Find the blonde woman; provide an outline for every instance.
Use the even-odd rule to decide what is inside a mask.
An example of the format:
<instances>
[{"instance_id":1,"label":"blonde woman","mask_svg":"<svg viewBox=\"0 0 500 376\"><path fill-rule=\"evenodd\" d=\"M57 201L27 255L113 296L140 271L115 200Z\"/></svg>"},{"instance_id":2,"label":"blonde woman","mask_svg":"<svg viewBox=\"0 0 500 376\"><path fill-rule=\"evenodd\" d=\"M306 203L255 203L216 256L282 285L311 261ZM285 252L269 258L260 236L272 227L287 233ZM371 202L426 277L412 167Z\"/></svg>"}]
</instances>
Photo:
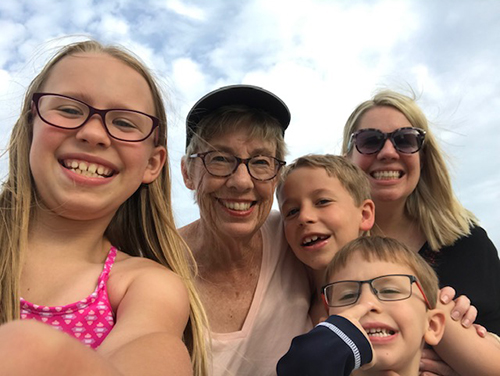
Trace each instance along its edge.
<instances>
[{"instance_id":1,"label":"blonde woman","mask_svg":"<svg viewBox=\"0 0 500 376\"><path fill-rule=\"evenodd\" d=\"M379 233L399 240L426 259L436 270L441 286L452 286L461 295L467 296L478 310L477 323L483 325L489 332L500 333L500 263L496 249L471 212L464 208L454 195L448 170L439 146L422 111L412 98L390 90L378 92L372 99L360 104L349 117L345 125L342 152L365 171L371 184L371 193L376 209L374 233Z\"/></svg>"}]
</instances>

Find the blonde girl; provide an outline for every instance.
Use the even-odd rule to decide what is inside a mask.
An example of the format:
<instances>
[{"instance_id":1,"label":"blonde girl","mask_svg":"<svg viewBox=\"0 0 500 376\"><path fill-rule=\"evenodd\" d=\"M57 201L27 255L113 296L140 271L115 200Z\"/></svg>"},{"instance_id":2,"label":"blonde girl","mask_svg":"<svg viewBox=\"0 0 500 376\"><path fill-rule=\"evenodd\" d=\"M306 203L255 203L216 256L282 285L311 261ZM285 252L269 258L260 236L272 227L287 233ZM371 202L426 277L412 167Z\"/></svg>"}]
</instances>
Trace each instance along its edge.
<instances>
[{"instance_id":1,"label":"blonde girl","mask_svg":"<svg viewBox=\"0 0 500 376\"><path fill-rule=\"evenodd\" d=\"M76 374L88 367L98 375L101 369L106 374L205 374L206 360L204 337L205 315L193 285L195 266L191 253L176 230L171 208L171 190L167 150L167 119L160 90L146 67L129 52L91 40L68 45L53 57L27 88L21 115L13 129L9 149L9 174L0 196L1 225L0 230L0 324L0 343L0 372L21 374L29 362L16 362L19 352L32 350L32 344L43 338L45 349L54 349L54 363L61 362L60 366L46 371ZM76 338L87 344L102 342L93 352L70 337L30 320L21 323L15 319L36 317L60 328L78 314L78 308L61 318L44 316L44 312L53 313L92 298L101 287L107 296L111 313L102 321L104 326ZM20 342L18 346L5 346L5 338ZM76 324L66 332L77 333L82 329ZM93 320L95 310L83 320ZM36 353L24 358L36 361ZM37 368L42 375L44 368Z\"/></svg>"}]
</instances>

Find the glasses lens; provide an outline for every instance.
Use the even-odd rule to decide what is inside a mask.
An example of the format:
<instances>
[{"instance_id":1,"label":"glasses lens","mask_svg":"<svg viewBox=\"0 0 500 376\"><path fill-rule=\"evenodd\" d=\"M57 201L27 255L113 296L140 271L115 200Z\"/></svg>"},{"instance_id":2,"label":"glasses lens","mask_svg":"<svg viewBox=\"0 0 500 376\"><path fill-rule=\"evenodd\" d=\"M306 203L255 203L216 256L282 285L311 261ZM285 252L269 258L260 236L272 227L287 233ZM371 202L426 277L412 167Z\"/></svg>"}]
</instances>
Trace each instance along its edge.
<instances>
[{"instance_id":1,"label":"glasses lens","mask_svg":"<svg viewBox=\"0 0 500 376\"><path fill-rule=\"evenodd\" d=\"M138 112L121 110L119 111L113 110L106 113L106 125L110 134L115 137L124 140L128 140L132 141L137 140L141 140L149 136L153 127L153 119L146 115Z\"/></svg>"},{"instance_id":2,"label":"glasses lens","mask_svg":"<svg viewBox=\"0 0 500 376\"><path fill-rule=\"evenodd\" d=\"M278 163L273 157L259 155L251 158L248 162L248 167L251 174L254 178L261 180L265 180L270 179L276 176L277 171Z\"/></svg>"},{"instance_id":3,"label":"glasses lens","mask_svg":"<svg viewBox=\"0 0 500 376\"><path fill-rule=\"evenodd\" d=\"M206 168L211 175L223 177L230 175L233 171L237 162L234 156L223 152L214 151L206 154L204 160Z\"/></svg>"},{"instance_id":4,"label":"glasses lens","mask_svg":"<svg viewBox=\"0 0 500 376\"><path fill-rule=\"evenodd\" d=\"M328 305L332 307L340 307L353 304L357 301L360 291L360 286L358 282L350 281L341 281L329 285L325 287L324 292L326 300Z\"/></svg>"},{"instance_id":5,"label":"glasses lens","mask_svg":"<svg viewBox=\"0 0 500 376\"><path fill-rule=\"evenodd\" d=\"M384 301L394 301L406 299L411 296L411 281L409 276L403 275L391 275L387 276L384 276L377 278L372 281L372 287L376 290L379 300Z\"/></svg>"},{"instance_id":6,"label":"glasses lens","mask_svg":"<svg viewBox=\"0 0 500 376\"><path fill-rule=\"evenodd\" d=\"M384 133L377 130L367 129L365 130L360 130L355 137L355 141L356 147L359 152L363 154L371 154L376 153L381 150L385 140Z\"/></svg>"},{"instance_id":7,"label":"glasses lens","mask_svg":"<svg viewBox=\"0 0 500 376\"><path fill-rule=\"evenodd\" d=\"M38 109L40 117L47 123L63 128L67 128L70 129L79 127L85 122L88 117L90 111L88 106L83 103L64 97L53 95L43 95L38 102Z\"/></svg>"},{"instance_id":8,"label":"glasses lens","mask_svg":"<svg viewBox=\"0 0 500 376\"><path fill-rule=\"evenodd\" d=\"M417 129L402 128L393 133L392 138L395 147L399 152L409 154L417 152L422 147L423 137Z\"/></svg>"}]
</instances>

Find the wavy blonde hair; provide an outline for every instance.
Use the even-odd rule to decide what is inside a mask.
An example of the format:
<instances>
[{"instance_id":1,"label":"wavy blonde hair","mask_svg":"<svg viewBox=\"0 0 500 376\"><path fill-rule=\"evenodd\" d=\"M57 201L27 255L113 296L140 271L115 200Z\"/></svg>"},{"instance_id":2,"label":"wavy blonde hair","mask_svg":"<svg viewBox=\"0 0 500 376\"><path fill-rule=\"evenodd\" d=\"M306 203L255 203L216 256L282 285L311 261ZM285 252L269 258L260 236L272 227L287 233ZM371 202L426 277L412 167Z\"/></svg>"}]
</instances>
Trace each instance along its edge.
<instances>
[{"instance_id":1,"label":"wavy blonde hair","mask_svg":"<svg viewBox=\"0 0 500 376\"><path fill-rule=\"evenodd\" d=\"M352 112L345 125L343 135L342 153L348 156L352 155L352 145L348 145L351 135L358 129L360 120L367 111L374 107L387 106L392 107L401 112L408 120L413 127L420 128L427 132L423 148L420 152L422 168L420 178L416 188L407 199L405 205L405 212L409 217L417 221L425 236L431 249L436 252L442 247L451 245L459 238L470 234L471 226L477 225L477 219L472 213L463 207L456 197L453 191L449 172L441 150L435 137L430 129L425 115L416 103L415 99L391 90L384 90L377 93L373 98L362 103Z\"/></svg>"},{"instance_id":2,"label":"wavy blonde hair","mask_svg":"<svg viewBox=\"0 0 500 376\"><path fill-rule=\"evenodd\" d=\"M27 89L21 114L12 131L9 147L9 173L0 196L0 213L3 224L0 228L0 324L19 318L20 310L19 289L23 252L27 245L29 224L37 201L37 196L29 164L29 152L32 140L33 118L31 110L32 94L40 90L55 64L67 56L76 54L95 53L106 54L123 62L142 75L149 85L153 97L156 115L160 120L157 144L167 148L167 123L166 112L161 92L153 76L141 61L127 50L116 46L105 46L94 40L88 40L67 45L56 54L33 80ZM197 272L196 264L189 248L177 232L171 206L171 193L170 170L168 157L159 177L149 185L143 185L120 207L106 230L105 235L120 250L132 256L139 256L149 258L169 268L180 276L188 289L191 309L189 322L184 331L184 341L190 354L193 367L194 375L207 375L207 352L205 342L207 319L194 285L194 278Z\"/></svg>"}]
</instances>

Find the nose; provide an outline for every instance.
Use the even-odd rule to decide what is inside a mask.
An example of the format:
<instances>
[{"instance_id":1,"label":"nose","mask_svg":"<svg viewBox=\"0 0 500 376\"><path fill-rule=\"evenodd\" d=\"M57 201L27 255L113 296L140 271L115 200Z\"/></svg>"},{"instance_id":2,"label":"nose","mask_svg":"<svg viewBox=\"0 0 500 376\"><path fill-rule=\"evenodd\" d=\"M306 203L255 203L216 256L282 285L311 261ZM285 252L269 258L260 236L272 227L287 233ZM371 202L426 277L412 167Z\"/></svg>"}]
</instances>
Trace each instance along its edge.
<instances>
[{"instance_id":1,"label":"nose","mask_svg":"<svg viewBox=\"0 0 500 376\"><path fill-rule=\"evenodd\" d=\"M300 211L298 217L299 223L302 225L308 224L315 223L317 219L317 217L313 208L309 205L303 205L300 209Z\"/></svg>"},{"instance_id":2,"label":"nose","mask_svg":"<svg viewBox=\"0 0 500 376\"><path fill-rule=\"evenodd\" d=\"M247 167L244 163L240 163L237 168L235 172L227 178L227 183L228 187L236 189L240 191L245 191L254 187L254 181L250 175Z\"/></svg>"},{"instance_id":3,"label":"nose","mask_svg":"<svg viewBox=\"0 0 500 376\"><path fill-rule=\"evenodd\" d=\"M373 291L369 283L366 283L362 285L359 298L357 303L365 302L369 303L368 302L372 303L372 307L371 311L375 311L379 312L381 309L381 305L379 300Z\"/></svg>"},{"instance_id":4,"label":"nose","mask_svg":"<svg viewBox=\"0 0 500 376\"><path fill-rule=\"evenodd\" d=\"M399 159L400 156L398 152L395 148L391 140L389 138L385 141L384 145L377 155L377 159L384 160L389 159L393 160L395 159Z\"/></svg>"},{"instance_id":5,"label":"nose","mask_svg":"<svg viewBox=\"0 0 500 376\"><path fill-rule=\"evenodd\" d=\"M111 138L108 133L105 127L104 120L99 114L94 114L88 121L79 128L78 128L76 136L79 141L85 142L92 145L96 145L100 146L107 147L111 144Z\"/></svg>"}]
</instances>

